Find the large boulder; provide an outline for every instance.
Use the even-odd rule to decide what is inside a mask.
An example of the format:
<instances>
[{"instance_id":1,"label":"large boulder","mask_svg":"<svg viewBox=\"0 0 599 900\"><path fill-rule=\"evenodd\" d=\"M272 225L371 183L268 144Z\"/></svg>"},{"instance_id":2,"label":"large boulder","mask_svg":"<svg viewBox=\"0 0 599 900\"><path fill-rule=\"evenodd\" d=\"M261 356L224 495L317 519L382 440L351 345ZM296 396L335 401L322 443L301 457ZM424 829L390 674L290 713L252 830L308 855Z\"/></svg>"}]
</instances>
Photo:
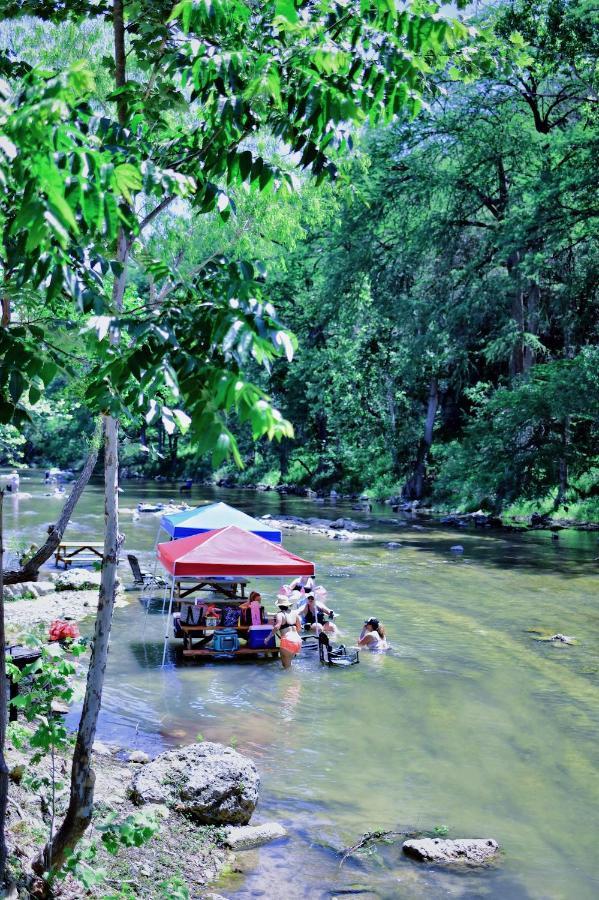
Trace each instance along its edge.
<instances>
[{"instance_id":1,"label":"large boulder","mask_svg":"<svg viewBox=\"0 0 599 900\"><path fill-rule=\"evenodd\" d=\"M55 589L56 591L81 590L91 590L100 586L101 574L99 571L73 567L57 573L52 573Z\"/></svg>"},{"instance_id":2,"label":"large boulder","mask_svg":"<svg viewBox=\"0 0 599 900\"><path fill-rule=\"evenodd\" d=\"M217 743L202 742L162 753L151 762L144 766L134 775L131 791L133 801L139 804L153 803L162 804L175 809L202 824L220 824L247 825L258 801L259 777L253 761L230 748Z\"/></svg>"},{"instance_id":3,"label":"large boulder","mask_svg":"<svg viewBox=\"0 0 599 900\"><path fill-rule=\"evenodd\" d=\"M453 863L464 863L472 865L484 864L498 852L498 843L492 839L458 839L454 840L435 838L427 838L425 839L414 839L405 841L402 846L404 853L423 862L444 864Z\"/></svg>"}]
</instances>

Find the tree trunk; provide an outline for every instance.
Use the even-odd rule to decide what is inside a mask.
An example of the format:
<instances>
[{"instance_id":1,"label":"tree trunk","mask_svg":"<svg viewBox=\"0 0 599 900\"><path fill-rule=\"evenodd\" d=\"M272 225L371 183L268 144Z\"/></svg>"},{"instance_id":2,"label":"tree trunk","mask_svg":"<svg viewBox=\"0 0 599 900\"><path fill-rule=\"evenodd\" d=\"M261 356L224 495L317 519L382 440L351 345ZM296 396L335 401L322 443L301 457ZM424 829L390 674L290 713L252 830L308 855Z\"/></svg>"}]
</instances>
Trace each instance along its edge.
<instances>
[{"instance_id":1,"label":"tree trunk","mask_svg":"<svg viewBox=\"0 0 599 900\"><path fill-rule=\"evenodd\" d=\"M526 329L528 333L537 336L539 329L540 286L535 282L531 282L526 299ZM523 374L528 373L536 361L536 355L534 349L528 346L523 346Z\"/></svg>"},{"instance_id":2,"label":"tree trunk","mask_svg":"<svg viewBox=\"0 0 599 900\"><path fill-rule=\"evenodd\" d=\"M399 471L399 458L397 446L397 404L395 399L394 382L390 376L386 375L385 381L386 389L386 395L389 418L390 430L390 436L389 447L391 455L393 473L397 475Z\"/></svg>"},{"instance_id":3,"label":"tree trunk","mask_svg":"<svg viewBox=\"0 0 599 900\"><path fill-rule=\"evenodd\" d=\"M430 381L427 411L424 428L423 436L420 442L412 476L406 482L402 490L402 496L407 500L421 500L424 494L426 475L426 464L433 441L434 424L439 404L438 380L434 377Z\"/></svg>"},{"instance_id":4,"label":"tree trunk","mask_svg":"<svg viewBox=\"0 0 599 900\"><path fill-rule=\"evenodd\" d=\"M3 575L4 563L3 518L3 507L4 491L0 489L0 885L4 883L5 870L7 854L5 834L5 826L9 781L9 774L4 754L5 750L7 719L7 685L5 651L4 596L4 579Z\"/></svg>"},{"instance_id":5,"label":"tree trunk","mask_svg":"<svg viewBox=\"0 0 599 900\"><path fill-rule=\"evenodd\" d=\"M101 435L101 425L97 426L92 439L92 445L83 469L73 486L71 492L64 505L57 523L49 527L47 540L41 548L18 570L7 572L4 579L4 584L12 584L26 581L37 580L39 569L52 555L61 541L74 509L90 479L97 460Z\"/></svg>"},{"instance_id":6,"label":"tree trunk","mask_svg":"<svg viewBox=\"0 0 599 900\"><path fill-rule=\"evenodd\" d=\"M59 868L63 865L67 856L85 832L91 821L93 809L95 774L91 766L92 750L101 703L107 660L115 593L115 584L121 538L118 531L118 421L107 415L104 422L105 486L105 528L104 557L96 620L84 702L73 756L69 807L60 828L35 862L33 867L36 872L47 871L50 867Z\"/></svg>"},{"instance_id":7,"label":"tree trunk","mask_svg":"<svg viewBox=\"0 0 599 900\"><path fill-rule=\"evenodd\" d=\"M514 379L524 373L524 349L523 344L524 322L524 294L520 282L518 267L521 257L520 251L514 251L507 259L507 270L514 284L512 296L511 314L517 330L517 337L511 352L509 368L510 378Z\"/></svg>"},{"instance_id":8,"label":"tree trunk","mask_svg":"<svg viewBox=\"0 0 599 900\"><path fill-rule=\"evenodd\" d=\"M101 705L114 604L119 551L123 539L118 530L118 421L108 414L104 419L105 493L105 525L104 556L92 652L88 671L85 696L72 763L69 807L59 830L35 862L34 869L39 872L51 867L60 868L90 824L93 810L95 775L91 765L94 739ZM113 15L116 87L123 87L126 82L126 62L123 0L114 0ZM117 261L122 265L113 285L112 299L115 313L121 314L126 284L129 244L125 232L121 227L117 240ZM119 123L125 127L127 120L126 99L120 94L117 104ZM116 328L111 335L111 344L116 345L119 341L119 332Z\"/></svg>"},{"instance_id":9,"label":"tree trunk","mask_svg":"<svg viewBox=\"0 0 599 900\"><path fill-rule=\"evenodd\" d=\"M562 429L562 451L558 463L558 492L554 504L554 509L558 509L565 501L568 488L568 456L570 441L570 416L566 416L563 422Z\"/></svg>"}]
</instances>

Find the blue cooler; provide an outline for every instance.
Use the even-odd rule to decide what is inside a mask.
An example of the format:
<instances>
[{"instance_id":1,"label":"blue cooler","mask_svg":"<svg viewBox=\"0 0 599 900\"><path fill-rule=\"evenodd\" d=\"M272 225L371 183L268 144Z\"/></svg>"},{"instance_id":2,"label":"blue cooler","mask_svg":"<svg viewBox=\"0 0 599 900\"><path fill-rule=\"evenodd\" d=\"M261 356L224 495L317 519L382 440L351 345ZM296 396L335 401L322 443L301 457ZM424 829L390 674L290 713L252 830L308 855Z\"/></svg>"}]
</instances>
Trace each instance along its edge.
<instances>
[{"instance_id":1,"label":"blue cooler","mask_svg":"<svg viewBox=\"0 0 599 900\"><path fill-rule=\"evenodd\" d=\"M215 633L212 639L212 649L217 652L227 653L235 653L239 648L239 639L236 630L227 628Z\"/></svg>"},{"instance_id":2,"label":"blue cooler","mask_svg":"<svg viewBox=\"0 0 599 900\"><path fill-rule=\"evenodd\" d=\"M272 637L265 645L264 641L266 637L272 629L272 626L268 625L262 625L258 626L250 626L248 633L248 648L257 649L272 649L276 648L276 643L274 635Z\"/></svg>"}]
</instances>

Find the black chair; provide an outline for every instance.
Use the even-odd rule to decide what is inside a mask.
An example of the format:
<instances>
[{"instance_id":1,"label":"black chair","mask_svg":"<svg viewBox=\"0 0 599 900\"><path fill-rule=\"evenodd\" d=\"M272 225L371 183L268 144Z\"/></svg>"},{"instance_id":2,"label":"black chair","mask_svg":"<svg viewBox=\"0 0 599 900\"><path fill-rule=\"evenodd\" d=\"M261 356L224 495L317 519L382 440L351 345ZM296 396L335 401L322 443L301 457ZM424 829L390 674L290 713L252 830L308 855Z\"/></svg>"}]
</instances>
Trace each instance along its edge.
<instances>
[{"instance_id":1,"label":"black chair","mask_svg":"<svg viewBox=\"0 0 599 900\"><path fill-rule=\"evenodd\" d=\"M318 639L319 645L319 654L321 663L330 666L335 666L346 667L359 663L359 652L357 649L347 648L342 644L337 647L333 648L326 632L321 632Z\"/></svg>"},{"instance_id":2,"label":"black chair","mask_svg":"<svg viewBox=\"0 0 599 900\"><path fill-rule=\"evenodd\" d=\"M151 588L162 588L166 586L167 582L160 576L147 572L142 571L138 560L136 556L132 554L127 554L127 558L133 575L133 584L142 588L144 591Z\"/></svg>"}]
</instances>

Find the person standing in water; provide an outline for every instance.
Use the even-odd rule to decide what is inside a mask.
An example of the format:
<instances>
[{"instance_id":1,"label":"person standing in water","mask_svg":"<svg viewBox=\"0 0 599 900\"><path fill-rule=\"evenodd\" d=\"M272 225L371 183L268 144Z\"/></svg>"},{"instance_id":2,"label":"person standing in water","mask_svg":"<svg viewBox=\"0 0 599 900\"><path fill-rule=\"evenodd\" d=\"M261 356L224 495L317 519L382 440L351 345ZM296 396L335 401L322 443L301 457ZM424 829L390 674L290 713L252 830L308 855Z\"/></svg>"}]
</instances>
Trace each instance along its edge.
<instances>
[{"instance_id":1,"label":"person standing in water","mask_svg":"<svg viewBox=\"0 0 599 900\"><path fill-rule=\"evenodd\" d=\"M363 647L372 651L383 651L390 648L386 639L385 631L378 619L372 617L365 621L358 642L358 647Z\"/></svg>"},{"instance_id":2,"label":"person standing in water","mask_svg":"<svg viewBox=\"0 0 599 900\"><path fill-rule=\"evenodd\" d=\"M290 611L291 599L280 595L276 600L280 611L276 614L272 630L264 640L266 645L274 634L277 638L281 662L284 669L290 668L293 658L301 649L301 640L299 632L301 621L297 611Z\"/></svg>"},{"instance_id":3,"label":"person standing in water","mask_svg":"<svg viewBox=\"0 0 599 900\"><path fill-rule=\"evenodd\" d=\"M303 622L304 630L313 632L319 634L325 622L325 616L334 617L334 612L321 601L316 600L314 594L308 594L303 605L298 608L297 612Z\"/></svg>"}]
</instances>

